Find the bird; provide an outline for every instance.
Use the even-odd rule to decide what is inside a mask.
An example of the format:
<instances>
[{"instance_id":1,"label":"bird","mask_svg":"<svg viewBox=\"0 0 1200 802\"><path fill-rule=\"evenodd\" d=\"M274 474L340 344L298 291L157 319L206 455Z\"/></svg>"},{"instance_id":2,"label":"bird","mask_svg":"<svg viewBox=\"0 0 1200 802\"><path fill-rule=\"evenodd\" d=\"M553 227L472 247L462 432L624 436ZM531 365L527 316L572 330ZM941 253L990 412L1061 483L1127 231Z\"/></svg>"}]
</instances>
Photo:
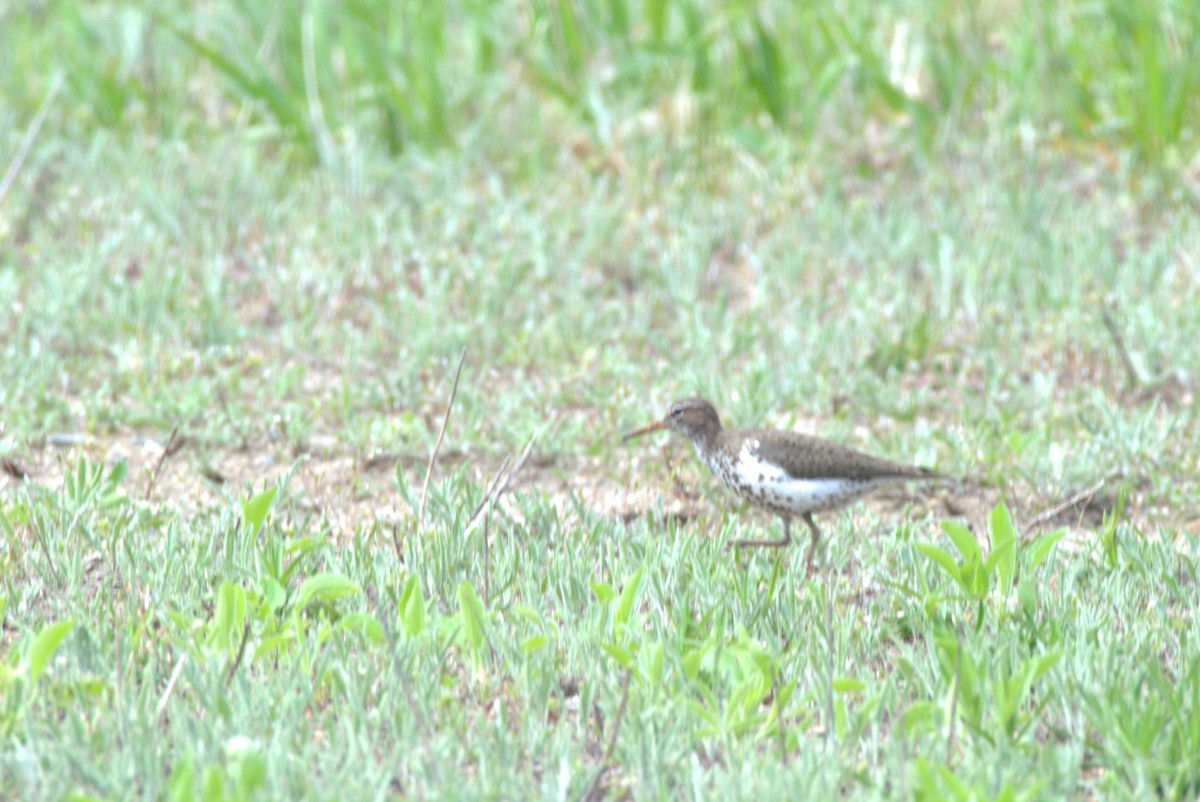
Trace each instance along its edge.
<instances>
[{"instance_id":1,"label":"bird","mask_svg":"<svg viewBox=\"0 0 1200 802\"><path fill-rule=\"evenodd\" d=\"M740 429L724 428L715 407L703 398L693 397L674 402L663 418L623 435L622 442L665 429L690 439L697 454L713 474L738 497L783 519L783 537L777 540L749 539L732 541L728 546L782 548L792 543L791 520L798 516L812 533L805 557L806 572L812 574L814 555L822 534L812 514L838 509L882 487L909 481L944 480L948 477L931 469L907 465L876 457L821 438L790 431L756 428Z\"/></svg>"}]
</instances>

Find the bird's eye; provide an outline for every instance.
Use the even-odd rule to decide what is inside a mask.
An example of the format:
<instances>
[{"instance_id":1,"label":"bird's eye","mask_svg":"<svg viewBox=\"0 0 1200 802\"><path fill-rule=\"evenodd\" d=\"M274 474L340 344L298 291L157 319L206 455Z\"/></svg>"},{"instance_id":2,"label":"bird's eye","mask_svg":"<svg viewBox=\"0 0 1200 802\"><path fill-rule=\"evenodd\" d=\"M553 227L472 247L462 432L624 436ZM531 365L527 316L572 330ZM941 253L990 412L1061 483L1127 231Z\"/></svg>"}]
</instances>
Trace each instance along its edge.
<instances>
[{"instance_id":1,"label":"bird's eye","mask_svg":"<svg viewBox=\"0 0 1200 802\"><path fill-rule=\"evenodd\" d=\"M683 412L682 407L675 407L671 410L670 414L672 418L677 419L681 417Z\"/></svg>"}]
</instances>

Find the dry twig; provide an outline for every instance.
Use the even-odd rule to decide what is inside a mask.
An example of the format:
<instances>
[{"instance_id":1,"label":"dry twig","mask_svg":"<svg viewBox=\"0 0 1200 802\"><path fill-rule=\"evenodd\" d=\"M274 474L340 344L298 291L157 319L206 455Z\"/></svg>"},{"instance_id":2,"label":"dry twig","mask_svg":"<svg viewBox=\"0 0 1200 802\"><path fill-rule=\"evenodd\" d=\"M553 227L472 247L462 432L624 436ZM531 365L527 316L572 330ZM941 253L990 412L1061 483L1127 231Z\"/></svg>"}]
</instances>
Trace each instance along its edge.
<instances>
[{"instance_id":1,"label":"dry twig","mask_svg":"<svg viewBox=\"0 0 1200 802\"><path fill-rule=\"evenodd\" d=\"M540 437L545 425L531 436L517 461L509 468L511 457L506 457L480 503L470 517L465 532L468 536L482 521L481 515L490 513L490 509L503 495L508 489L512 481L526 464L531 454L533 446Z\"/></svg>"},{"instance_id":2,"label":"dry twig","mask_svg":"<svg viewBox=\"0 0 1200 802\"><path fill-rule=\"evenodd\" d=\"M4 200L24 163L43 124L53 102L63 85L65 78L65 73L60 72L55 77L47 94L29 127L16 155L10 165L0 184L0 204Z\"/></svg>"},{"instance_id":3,"label":"dry twig","mask_svg":"<svg viewBox=\"0 0 1200 802\"><path fill-rule=\"evenodd\" d=\"M599 768L582 799L592 799L610 765L627 705L632 676L632 669L627 669L624 677L620 702L611 733Z\"/></svg>"},{"instance_id":4,"label":"dry twig","mask_svg":"<svg viewBox=\"0 0 1200 802\"><path fill-rule=\"evenodd\" d=\"M239 439L239 450L246 451L249 447L248 438L244 429L235 418L229 405L223 386L218 384L216 388L217 399L222 410L228 422L236 433Z\"/></svg>"},{"instance_id":5,"label":"dry twig","mask_svg":"<svg viewBox=\"0 0 1200 802\"><path fill-rule=\"evenodd\" d=\"M242 637L237 651L227 670L225 678L225 686L228 687L231 683L237 670L242 662L250 635L250 624L248 621L244 626Z\"/></svg>"},{"instance_id":6,"label":"dry twig","mask_svg":"<svg viewBox=\"0 0 1200 802\"><path fill-rule=\"evenodd\" d=\"M484 604L488 604L490 585L490 521L495 505L506 491L515 477L528 461L534 444L542 432L540 428L530 439L516 462L512 463L511 456L506 456L485 492L480 504L470 517L465 533L468 537L481 520L483 525L483 568L484 572L483 585Z\"/></svg>"},{"instance_id":7,"label":"dry twig","mask_svg":"<svg viewBox=\"0 0 1200 802\"><path fill-rule=\"evenodd\" d=\"M428 463L420 500L418 515L418 531L423 531L425 524L425 513L428 489L435 462L443 442L446 430L456 396L467 347L463 347L454 377L451 393L438 437Z\"/></svg>"},{"instance_id":8,"label":"dry twig","mask_svg":"<svg viewBox=\"0 0 1200 802\"><path fill-rule=\"evenodd\" d=\"M1126 375L1128 389L1136 389L1142 384L1121 333L1109 309L1103 308L1101 312L1103 322L1118 352Z\"/></svg>"},{"instance_id":9,"label":"dry twig","mask_svg":"<svg viewBox=\"0 0 1200 802\"><path fill-rule=\"evenodd\" d=\"M180 674L184 666L187 655L185 651L178 659L170 676L166 687L164 690L156 707L155 719L161 723L164 723L164 715L168 704Z\"/></svg>"},{"instance_id":10,"label":"dry twig","mask_svg":"<svg viewBox=\"0 0 1200 802\"><path fill-rule=\"evenodd\" d=\"M1096 484L1082 490L1063 501L1058 503L1036 515L1024 527L1027 532L1031 532L1053 519L1066 510L1074 508L1078 505L1088 503L1106 483L1106 479L1101 478Z\"/></svg>"},{"instance_id":11,"label":"dry twig","mask_svg":"<svg viewBox=\"0 0 1200 802\"><path fill-rule=\"evenodd\" d=\"M178 452L183 447L183 439L178 437L178 426L174 426L148 479L144 495L145 500L149 501L166 460Z\"/></svg>"}]
</instances>

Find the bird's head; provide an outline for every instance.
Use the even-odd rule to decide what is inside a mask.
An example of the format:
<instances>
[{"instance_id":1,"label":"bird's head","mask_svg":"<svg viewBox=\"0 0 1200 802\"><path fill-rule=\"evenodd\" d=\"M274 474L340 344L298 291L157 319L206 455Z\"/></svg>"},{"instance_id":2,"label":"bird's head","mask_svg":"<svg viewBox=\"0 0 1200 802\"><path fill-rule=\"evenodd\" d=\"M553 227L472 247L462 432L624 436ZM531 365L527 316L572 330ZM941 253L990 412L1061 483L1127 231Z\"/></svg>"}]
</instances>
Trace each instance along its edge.
<instances>
[{"instance_id":1,"label":"bird's head","mask_svg":"<svg viewBox=\"0 0 1200 802\"><path fill-rule=\"evenodd\" d=\"M664 429L683 435L697 444L706 443L720 431L721 425L718 414L712 404L702 398L688 398L672 404L666 415L660 420L637 429L625 435L622 440L626 441L645 434Z\"/></svg>"}]
</instances>

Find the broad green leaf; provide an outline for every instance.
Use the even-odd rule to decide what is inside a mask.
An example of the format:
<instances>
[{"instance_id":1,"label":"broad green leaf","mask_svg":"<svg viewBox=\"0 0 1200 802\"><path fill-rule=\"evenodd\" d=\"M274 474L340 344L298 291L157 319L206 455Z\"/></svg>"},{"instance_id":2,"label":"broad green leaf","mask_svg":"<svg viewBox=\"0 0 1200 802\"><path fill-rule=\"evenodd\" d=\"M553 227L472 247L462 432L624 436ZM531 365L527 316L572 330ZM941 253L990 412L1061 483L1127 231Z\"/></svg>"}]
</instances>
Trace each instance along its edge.
<instances>
[{"instance_id":1,"label":"broad green leaf","mask_svg":"<svg viewBox=\"0 0 1200 802\"><path fill-rule=\"evenodd\" d=\"M908 707L901 716L900 720L905 732L911 734L917 727L936 726L942 717L942 708L935 702L916 702Z\"/></svg>"},{"instance_id":2,"label":"broad green leaf","mask_svg":"<svg viewBox=\"0 0 1200 802\"><path fill-rule=\"evenodd\" d=\"M227 753L232 752L231 758L230 773L236 785L237 791L235 798L241 800L249 800L254 798L254 792L263 785L266 775L266 765L259 749L251 747L241 751L234 751L227 745L226 749Z\"/></svg>"},{"instance_id":3,"label":"broad green leaf","mask_svg":"<svg viewBox=\"0 0 1200 802\"><path fill-rule=\"evenodd\" d=\"M982 562L982 552L974 535L968 527L957 521L947 520L941 523L942 530L950 539L963 558L965 562Z\"/></svg>"},{"instance_id":4,"label":"broad green leaf","mask_svg":"<svg viewBox=\"0 0 1200 802\"><path fill-rule=\"evenodd\" d=\"M661 686L665 670L665 663L664 650L661 643L653 643L646 649L642 650L640 655L645 666L644 675L647 679L651 687Z\"/></svg>"},{"instance_id":5,"label":"broad green leaf","mask_svg":"<svg viewBox=\"0 0 1200 802\"><path fill-rule=\"evenodd\" d=\"M604 650L611 657L623 668L633 668L634 662L634 655L630 649L614 642L605 642L600 645Z\"/></svg>"},{"instance_id":6,"label":"broad green leaf","mask_svg":"<svg viewBox=\"0 0 1200 802\"><path fill-rule=\"evenodd\" d=\"M328 544L328 541L321 537L303 536L294 539L288 542L284 548L284 552L293 555L302 556L314 552ZM292 564L299 564L298 560Z\"/></svg>"},{"instance_id":7,"label":"broad green leaf","mask_svg":"<svg viewBox=\"0 0 1200 802\"><path fill-rule=\"evenodd\" d=\"M35 683L64 638L74 626L74 622L69 620L47 625L40 630L33 640L29 652L29 675L31 683Z\"/></svg>"},{"instance_id":8,"label":"broad green leaf","mask_svg":"<svg viewBox=\"0 0 1200 802\"><path fill-rule=\"evenodd\" d=\"M224 776L221 770L215 766L209 766L206 770L202 783L201 796L202 802L225 802L226 798Z\"/></svg>"},{"instance_id":9,"label":"broad green leaf","mask_svg":"<svg viewBox=\"0 0 1200 802\"><path fill-rule=\"evenodd\" d=\"M408 579L405 583L397 603L397 608L398 614L402 617L405 609L411 598L413 592L419 592L419 584L415 575L410 575Z\"/></svg>"},{"instance_id":10,"label":"broad green leaf","mask_svg":"<svg viewBox=\"0 0 1200 802\"><path fill-rule=\"evenodd\" d=\"M384 639L384 632L382 627L374 617L364 612L354 612L346 615L339 620L337 626L343 630L360 634L375 644L381 644Z\"/></svg>"},{"instance_id":11,"label":"broad green leaf","mask_svg":"<svg viewBox=\"0 0 1200 802\"><path fill-rule=\"evenodd\" d=\"M833 680L832 687L835 693L861 693L865 691L867 686L863 681L848 677L838 677Z\"/></svg>"},{"instance_id":12,"label":"broad green leaf","mask_svg":"<svg viewBox=\"0 0 1200 802\"><path fill-rule=\"evenodd\" d=\"M118 460L113 466L106 481L108 492L113 492L120 484L128 473L128 465L126 461L122 460Z\"/></svg>"},{"instance_id":13,"label":"broad green leaf","mask_svg":"<svg viewBox=\"0 0 1200 802\"><path fill-rule=\"evenodd\" d=\"M1012 559L1015 555L1015 541L1009 541L999 545L993 541L991 550L983 567L983 574L988 577L996 576L995 586L1004 593L1011 589L1013 582L1013 573L1015 573L1015 563Z\"/></svg>"},{"instance_id":14,"label":"broad green leaf","mask_svg":"<svg viewBox=\"0 0 1200 802\"><path fill-rule=\"evenodd\" d=\"M628 626L636 600L644 572L644 568L639 568L626 582L621 592L617 608L614 614L614 636L619 636L624 628Z\"/></svg>"},{"instance_id":15,"label":"broad green leaf","mask_svg":"<svg viewBox=\"0 0 1200 802\"><path fill-rule=\"evenodd\" d=\"M715 728L719 726L720 721L716 714L693 700L685 700L685 706L693 712L700 719Z\"/></svg>"},{"instance_id":16,"label":"broad green leaf","mask_svg":"<svg viewBox=\"0 0 1200 802\"><path fill-rule=\"evenodd\" d=\"M511 615L520 620L539 626L545 626L545 622L543 617L537 610L526 604L515 604L510 611Z\"/></svg>"},{"instance_id":17,"label":"broad green leaf","mask_svg":"<svg viewBox=\"0 0 1200 802\"><path fill-rule=\"evenodd\" d=\"M252 532L257 532L264 522L278 490L278 487L271 487L243 502L243 518L250 526Z\"/></svg>"},{"instance_id":18,"label":"broad green leaf","mask_svg":"<svg viewBox=\"0 0 1200 802\"><path fill-rule=\"evenodd\" d=\"M11 537L15 536L15 528L28 524L30 517L30 510L26 504L16 503L6 509L0 506L0 525L7 534Z\"/></svg>"},{"instance_id":19,"label":"broad green leaf","mask_svg":"<svg viewBox=\"0 0 1200 802\"><path fill-rule=\"evenodd\" d=\"M917 548L941 568L953 581L961 586L964 591L968 590L963 583L962 575L959 567L952 556L945 550L935 545L924 543L918 543Z\"/></svg>"},{"instance_id":20,"label":"broad green leaf","mask_svg":"<svg viewBox=\"0 0 1200 802\"><path fill-rule=\"evenodd\" d=\"M286 602L287 598L287 591L281 584L272 577L266 576L261 580L260 591L270 611L275 612L279 610Z\"/></svg>"},{"instance_id":21,"label":"broad green leaf","mask_svg":"<svg viewBox=\"0 0 1200 802\"><path fill-rule=\"evenodd\" d=\"M253 654L253 660L256 661L261 657L277 651L282 652L287 647L297 642L298 638L293 628L290 627L281 634L263 638L256 648Z\"/></svg>"},{"instance_id":22,"label":"broad green leaf","mask_svg":"<svg viewBox=\"0 0 1200 802\"><path fill-rule=\"evenodd\" d=\"M1032 671L1031 681L1036 682L1062 658L1064 653L1062 650L1055 650L1037 658Z\"/></svg>"},{"instance_id":23,"label":"broad green leaf","mask_svg":"<svg viewBox=\"0 0 1200 802\"><path fill-rule=\"evenodd\" d=\"M963 566L962 571L964 582L969 589L969 593L973 598L982 602L987 596L989 588L989 575L984 565L979 560L973 560L968 562Z\"/></svg>"},{"instance_id":24,"label":"broad green leaf","mask_svg":"<svg viewBox=\"0 0 1200 802\"><path fill-rule=\"evenodd\" d=\"M244 589L235 584L225 581L219 586L216 610L210 629L209 642L221 650L231 650L241 639L247 608L246 595Z\"/></svg>"},{"instance_id":25,"label":"broad green leaf","mask_svg":"<svg viewBox=\"0 0 1200 802\"><path fill-rule=\"evenodd\" d=\"M1037 589L1033 581L1027 575L1023 575L1021 579L1017 584L1017 596L1022 610L1027 614L1033 614L1037 610L1038 598Z\"/></svg>"},{"instance_id":26,"label":"broad green leaf","mask_svg":"<svg viewBox=\"0 0 1200 802\"><path fill-rule=\"evenodd\" d=\"M1030 569L1036 569L1046 558L1054 547L1068 532L1065 527L1037 537L1028 549Z\"/></svg>"},{"instance_id":27,"label":"broad green leaf","mask_svg":"<svg viewBox=\"0 0 1200 802\"><path fill-rule=\"evenodd\" d=\"M418 578L414 575L410 577L401 599L402 609L402 619L405 632L411 637L417 637L423 633L426 623L426 609Z\"/></svg>"},{"instance_id":28,"label":"broad green leaf","mask_svg":"<svg viewBox=\"0 0 1200 802\"><path fill-rule=\"evenodd\" d=\"M609 584L602 582L591 582L590 587L600 603L605 604L609 603L616 595L615 591Z\"/></svg>"},{"instance_id":29,"label":"broad green leaf","mask_svg":"<svg viewBox=\"0 0 1200 802\"><path fill-rule=\"evenodd\" d=\"M698 675L702 666L706 650L703 648L698 648L685 653L681 661L685 676L689 679L695 679Z\"/></svg>"},{"instance_id":30,"label":"broad green leaf","mask_svg":"<svg viewBox=\"0 0 1200 802\"><path fill-rule=\"evenodd\" d=\"M305 579L300 588L295 606L297 610L303 610L314 601L330 601L350 595L358 593L360 589L357 584L342 575L329 573L321 573Z\"/></svg>"},{"instance_id":31,"label":"broad green leaf","mask_svg":"<svg viewBox=\"0 0 1200 802\"><path fill-rule=\"evenodd\" d=\"M1006 505L1002 501L992 510L989 523L992 553L988 556L989 572L995 567L997 579L996 583L1002 594L1007 594L1011 591L1017 563L1017 540L1012 518Z\"/></svg>"},{"instance_id":32,"label":"broad green leaf","mask_svg":"<svg viewBox=\"0 0 1200 802\"><path fill-rule=\"evenodd\" d=\"M776 697L776 707L783 708L789 703L794 694L795 689L797 685L797 680L792 679L778 687Z\"/></svg>"},{"instance_id":33,"label":"broad green leaf","mask_svg":"<svg viewBox=\"0 0 1200 802\"><path fill-rule=\"evenodd\" d=\"M170 802L192 802L195 798L194 786L195 776L195 767L194 760L190 755L183 758L172 767L168 780L167 795Z\"/></svg>"},{"instance_id":34,"label":"broad green leaf","mask_svg":"<svg viewBox=\"0 0 1200 802\"><path fill-rule=\"evenodd\" d=\"M520 646L522 654L531 654L545 647L550 639L545 635L535 635L527 638L522 641Z\"/></svg>"},{"instance_id":35,"label":"broad green leaf","mask_svg":"<svg viewBox=\"0 0 1200 802\"><path fill-rule=\"evenodd\" d=\"M458 592L461 619L467 641L472 648L477 649L481 647L484 641L485 613L483 606L472 585L464 579L459 583Z\"/></svg>"}]
</instances>

